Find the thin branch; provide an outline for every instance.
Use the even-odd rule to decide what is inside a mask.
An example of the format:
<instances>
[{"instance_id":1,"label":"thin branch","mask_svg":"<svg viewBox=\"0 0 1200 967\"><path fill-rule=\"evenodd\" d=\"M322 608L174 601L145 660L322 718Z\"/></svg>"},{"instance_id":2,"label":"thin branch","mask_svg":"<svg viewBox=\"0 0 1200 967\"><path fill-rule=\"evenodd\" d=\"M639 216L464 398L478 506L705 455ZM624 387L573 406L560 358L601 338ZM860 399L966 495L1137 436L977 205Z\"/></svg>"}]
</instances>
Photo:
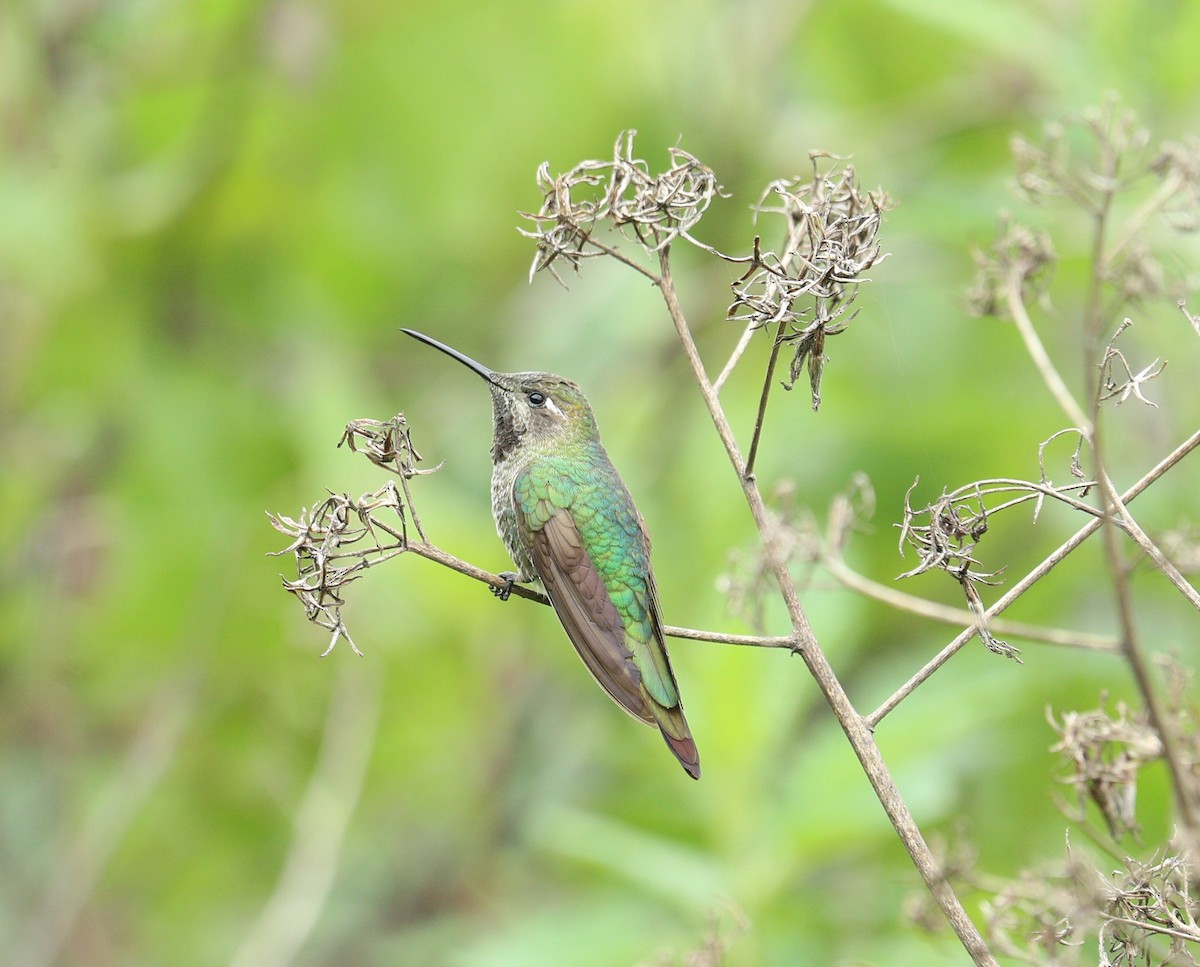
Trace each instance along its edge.
<instances>
[{"instance_id":1,"label":"thin branch","mask_svg":"<svg viewBox=\"0 0 1200 967\"><path fill-rule=\"evenodd\" d=\"M1102 491L1110 503L1114 523L1120 526L1187 600L1196 609L1200 612L1200 594L1197 590L1144 531L1128 511L1110 478L1102 472L1099 476Z\"/></svg>"},{"instance_id":2,"label":"thin branch","mask_svg":"<svg viewBox=\"0 0 1200 967\"><path fill-rule=\"evenodd\" d=\"M589 235L587 239L587 243L605 254L610 256L645 276L650 282L656 286L660 284L660 278L642 264L626 255L617 247L608 245Z\"/></svg>"},{"instance_id":3,"label":"thin branch","mask_svg":"<svg viewBox=\"0 0 1200 967\"><path fill-rule=\"evenodd\" d=\"M1149 721L1161 741L1163 758L1172 777L1171 785L1182 823L1189 835L1189 848L1194 846L1196 827L1190 771L1185 764L1179 749L1176 735L1154 685L1135 625L1128 579L1129 570L1121 556L1115 527L1102 522L1105 544L1105 553L1112 573L1118 616L1122 631L1121 648L1143 701ZM1111 481L1103 493L1106 510L1113 508L1121 499L1111 489ZM1100 465L1101 474L1107 482L1107 476ZM1097 445L1096 450L1098 465L1100 451ZM1099 429L1095 435L1098 441L1101 436Z\"/></svg>"},{"instance_id":4,"label":"thin branch","mask_svg":"<svg viewBox=\"0 0 1200 967\"><path fill-rule=\"evenodd\" d=\"M746 464L746 474L752 474L762 433L768 401L774 378L775 369L785 333L785 322L777 323L777 329L763 383L753 432Z\"/></svg>"},{"instance_id":5,"label":"thin branch","mask_svg":"<svg viewBox=\"0 0 1200 967\"><path fill-rule=\"evenodd\" d=\"M1114 188L1101 192L1099 200L1092 212L1094 225L1089 263L1091 268L1087 300L1083 322L1084 343L1082 357L1084 386L1092 385L1094 377L1093 366L1099 364L1102 327L1104 323L1103 304L1104 267L1105 263L1104 252L1107 228L1115 193ZM1105 172L1104 182L1110 186L1115 184L1115 162L1110 157L1105 159L1109 167ZM1092 426L1092 420L1087 425Z\"/></svg>"},{"instance_id":6,"label":"thin branch","mask_svg":"<svg viewBox=\"0 0 1200 967\"><path fill-rule=\"evenodd\" d=\"M849 589L895 608L947 624L961 626L971 624L977 619L969 610L940 604L873 581L853 569L842 560L832 557L822 557L821 564L832 576ZM1099 652L1116 652L1119 647L1118 642L1110 636L1097 635L1079 631L1051 628L1003 619L989 622L992 632L1016 636L1029 640Z\"/></svg>"},{"instance_id":7,"label":"thin branch","mask_svg":"<svg viewBox=\"0 0 1200 967\"><path fill-rule=\"evenodd\" d=\"M418 535L422 541L428 542L420 517L413 502L409 485L409 477L404 474L400 474L400 482L404 497L404 504L412 518L416 530ZM407 542L407 538L403 539Z\"/></svg>"},{"instance_id":8,"label":"thin branch","mask_svg":"<svg viewBox=\"0 0 1200 967\"><path fill-rule=\"evenodd\" d=\"M545 605L550 605L548 597L544 594L531 588L514 583L509 587L509 583L506 579L459 558L434 545L426 543L410 543L407 550L429 560L434 561L459 573L488 585L496 590L510 589L511 596L518 597Z\"/></svg>"},{"instance_id":9,"label":"thin branch","mask_svg":"<svg viewBox=\"0 0 1200 967\"><path fill-rule=\"evenodd\" d=\"M1091 441L1097 476L1101 479L1100 500L1104 513L1104 549L1116 597L1118 619L1122 628L1121 647L1145 706L1148 717L1162 744L1163 757L1172 776L1172 792L1191 848L1196 845L1196 814L1189 772L1182 759L1176 736L1151 678L1134 620L1128 578L1128 569L1121 555L1113 522L1118 515L1124 520L1127 532L1165 571L1175 569L1131 517L1109 476L1104 434L1100 419L1101 387L1098 381L1092 397ZM1099 359L1100 332L1104 323L1100 314L1107 267L1105 253L1108 224L1117 188L1109 187L1102 193L1101 207L1094 217L1090 282L1084 326L1086 349L1084 354L1085 374L1089 365L1104 366ZM1120 163L1120 154L1106 150L1102 156L1106 185L1115 185ZM1175 571L1178 578L1176 585L1200 610L1200 595Z\"/></svg>"},{"instance_id":10,"label":"thin branch","mask_svg":"<svg viewBox=\"0 0 1200 967\"><path fill-rule=\"evenodd\" d=\"M1123 225L1121 233L1109 248L1104 258L1103 269L1107 272L1126 245L1135 238L1148 221L1165 206L1184 184L1184 177L1179 169L1173 168L1162 181L1156 191L1145 200Z\"/></svg>"},{"instance_id":11,"label":"thin branch","mask_svg":"<svg viewBox=\"0 0 1200 967\"><path fill-rule=\"evenodd\" d=\"M1032 570L984 612L988 620L1002 612L1102 526L1102 519L1096 518L1088 523ZM872 729L974 637L977 629L973 625L963 631L874 711L865 717L866 724ZM1197 431L1162 460L1122 496L1122 503L1130 503L1150 485L1200 445L1200 431Z\"/></svg>"},{"instance_id":12,"label":"thin branch","mask_svg":"<svg viewBox=\"0 0 1200 967\"><path fill-rule=\"evenodd\" d=\"M1107 923L1119 923L1135 927L1148 933L1160 934L1195 943L1200 942L1200 929L1194 929L1186 931L1143 920L1136 920L1121 916L1108 916Z\"/></svg>"},{"instance_id":13,"label":"thin branch","mask_svg":"<svg viewBox=\"0 0 1200 967\"><path fill-rule=\"evenodd\" d=\"M667 637L749 647L791 648L795 641L789 636L764 636L742 635L665 625L662 630ZM498 590L508 587L507 580L472 564L428 543L410 543L407 549L412 552ZM512 596L549 606L550 602L545 594L520 584L513 584L510 590Z\"/></svg>"},{"instance_id":14,"label":"thin branch","mask_svg":"<svg viewBox=\"0 0 1200 967\"><path fill-rule=\"evenodd\" d=\"M748 347L758 326L755 321L751 320L746 325L727 363L713 384L714 391L719 394L724 384L733 371Z\"/></svg>"},{"instance_id":15,"label":"thin branch","mask_svg":"<svg viewBox=\"0 0 1200 967\"><path fill-rule=\"evenodd\" d=\"M745 475L745 463L712 384L709 379L688 325L682 311L674 285L669 262L669 249L662 249L659 254L661 273L657 284L676 329L683 351L695 377L718 434L745 490L757 490L752 484L748 487Z\"/></svg>"},{"instance_id":16,"label":"thin branch","mask_svg":"<svg viewBox=\"0 0 1200 967\"><path fill-rule=\"evenodd\" d=\"M702 641L740 646L792 649L795 640L790 636L758 636L729 634L670 626L663 626L663 633L672 638Z\"/></svg>"},{"instance_id":17,"label":"thin branch","mask_svg":"<svg viewBox=\"0 0 1200 967\"><path fill-rule=\"evenodd\" d=\"M1005 289L1007 307L1030 356L1046 385L1071 422L1075 424L1085 436L1090 436L1091 422L1069 390L1045 349L1028 314L1022 298L1022 283L1020 273L1014 270L1010 273Z\"/></svg>"},{"instance_id":18,"label":"thin branch","mask_svg":"<svg viewBox=\"0 0 1200 967\"><path fill-rule=\"evenodd\" d=\"M1200 315L1194 315L1188 311L1187 305L1184 300L1179 300L1176 304L1178 309L1180 310L1196 333L1200 336Z\"/></svg>"},{"instance_id":19,"label":"thin branch","mask_svg":"<svg viewBox=\"0 0 1200 967\"><path fill-rule=\"evenodd\" d=\"M749 476L729 424L704 367L677 297L671 275L667 245L659 253L661 277L659 288L703 398L732 465L740 481L768 561L791 619L793 648L801 656L836 717L888 817L939 907L975 964L983 967L999 966L953 890L905 804L864 719L858 714L819 646L801 604L785 558L778 552L778 540L761 494L753 477Z\"/></svg>"}]
</instances>

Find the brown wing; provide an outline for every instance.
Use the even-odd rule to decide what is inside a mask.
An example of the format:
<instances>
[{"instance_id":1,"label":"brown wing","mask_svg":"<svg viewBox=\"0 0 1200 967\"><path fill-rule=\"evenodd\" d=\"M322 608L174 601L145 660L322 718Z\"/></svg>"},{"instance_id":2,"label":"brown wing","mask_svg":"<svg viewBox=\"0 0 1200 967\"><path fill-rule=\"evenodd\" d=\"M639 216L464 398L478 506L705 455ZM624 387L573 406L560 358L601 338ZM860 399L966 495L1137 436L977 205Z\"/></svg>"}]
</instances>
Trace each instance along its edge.
<instances>
[{"instance_id":1,"label":"brown wing","mask_svg":"<svg viewBox=\"0 0 1200 967\"><path fill-rule=\"evenodd\" d=\"M534 565L560 620L575 648L596 680L617 703L634 717L649 724L657 724L641 688L641 677L626 642L622 618L609 596L599 573L584 548L582 539L569 512L562 510L551 516L541 528L530 535Z\"/></svg>"}]
</instances>

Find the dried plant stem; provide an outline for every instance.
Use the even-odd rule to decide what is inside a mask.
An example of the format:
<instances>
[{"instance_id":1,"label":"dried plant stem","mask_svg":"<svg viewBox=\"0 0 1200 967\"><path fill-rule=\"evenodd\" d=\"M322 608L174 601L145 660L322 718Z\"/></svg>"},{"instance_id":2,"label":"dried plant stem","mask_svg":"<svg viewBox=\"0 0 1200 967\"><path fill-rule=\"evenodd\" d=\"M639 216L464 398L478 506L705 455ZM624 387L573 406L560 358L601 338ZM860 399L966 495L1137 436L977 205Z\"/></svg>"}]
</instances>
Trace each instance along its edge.
<instances>
[{"instance_id":1,"label":"dried plant stem","mask_svg":"<svg viewBox=\"0 0 1200 967\"><path fill-rule=\"evenodd\" d=\"M1125 531L1198 611L1200 595L1130 515L1107 472L1103 454L1099 412L1099 388L1094 395L1091 419L1087 417L1070 393L1036 333L1021 296L1021 275L1013 270L1006 286L1006 304L1035 366L1062 409L1090 443L1095 459L1104 516L1097 524L1104 527L1104 545L1116 599L1118 618L1122 631L1119 643L1151 721L1162 743L1163 757L1172 776L1172 788L1181 822L1193 840L1196 835L1196 809L1187 770L1182 761L1175 736L1150 675L1133 619L1128 583L1128 570L1121 556L1115 524L1119 520ZM1101 294L1104 258L1104 232L1112 196L1107 195L1095 217L1094 260L1085 327L1090 351L1085 357L1093 360L1099 343ZM1138 227L1164 204L1177 185L1164 194L1165 184L1130 220ZM876 722L890 709L886 703L871 718ZM1121 247L1123 240L1108 253L1109 262Z\"/></svg>"},{"instance_id":2,"label":"dried plant stem","mask_svg":"<svg viewBox=\"0 0 1200 967\"><path fill-rule=\"evenodd\" d=\"M968 610L934 602L873 581L856 571L839 558L828 556L821 559L822 566L839 582L849 589L895 608L948 624L962 626L975 622L975 616ZM1017 636L1029 640L1099 652L1116 652L1120 645L1113 637L1077 631L1044 627L1016 621L999 619L988 622L993 633Z\"/></svg>"},{"instance_id":3,"label":"dried plant stem","mask_svg":"<svg viewBox=\"0 0 1200 967\"><path fill-rule=\"evenodd\" d=\"M664 625L663 631L668 637L750 647L791 648L794 643L792 636L766 636L742 635ZM505 579L455 556L429 543L409 543L406 550L495 588L500 589L507 587L508 583ZM542 593L531 588L514 583L510 589L511 596L523 598L527 600L549 606L549 599Z\"/></svg>"},{"instance_id":4,"label":"dried plant stem","mask_svg":"<svg viewBox=\"0 0 1200 967\"><path fill-rule=\"evenodd\" d=\"M427 543L410 543L406 546L406 550L488 585L497 590L505 589L509 583L502 577L470 563L449 553L434 545ZM512 597L518 597L549 606L549 599L541 592L514 582L509 590Z\"/></svg>"},{"instance_id":5,"label":"dried plant stem","mask_svg":"<svg viewBox=\"0 0 1200 967\"><path fill-rule=\"evenodd\" d=\"M657 276L649 269L635 259L628 256L617 247L609 245L588 234L587 244L648 278L652 283L657 284ZM576 226L579 231L583 233L583 229Z\"/></svg>"},{"instance_id":6,"label":"dried plant stem","mask_svg":"<svg viewBox=\"0 0 1200 967\"><path fill-rule=\"evenodd\" d=\"M1086 437L1090 437L1092 424L1069 390L1045 349L1028 314L1022 296L1021 275L1014 270L1009 276L1005 291L1007 307L1030 356L1047 387L1069 419Z\"/></svg>"},{"instance_id":7,"label":"dried plant stem","mask_svg":"<svg viewBox=\"0 0 1200 967\"><path fill-rule=\"evenodd\" d=\"M749 474L715 390L708 377L678 299L671 275L668 246L659 251L660 276L658 286L716 429L741 484L766 555L792 623L792 647L802 658L842 727L872 787L936 902L975 964L996 967L997 963L979 932L966 913L907 808L863 717L857 712L817 642L803 608L785 558L779 553L777 537L755 478Z\"/></svg>"},{"instance_id":8,"label":"dried plant stem","mask_svg":"<svg viewBox=\"0 0 1200 967\"><path fill-rule=\"evenodd\" d=\"M1064 412L1092 447L1097 457L1098 477L1106 502L1106 508L1159 569L1196 609L1200 611L1200 594L1149 537L1129 513L1100 461L1095 418L1087 417L1066 386L1036 333L1021 296L1020 276L1015 272L1010 275L1006 290L1007 306L1029 353L1043 379ZM1098 307L1098 298L1091 301Z\"/></svg>"},{"instance_id":9,"label":"dried plant stem","mask_svg":"<svg viewBox=\"0 0 1200 967\"><path fill-rule=\"evenodd\" d=\"M1163 758L1172 777L1172 789L1182 824L1187 832L1189 849L1196 847L1196 818L1189 772L1180 754L1176 735L1150 674L1133 618L1128 579L1128 568L1121 556L1116 529L1110 522L1101 521L1104 532L1105 552L1112 573L1118 616L1122 632L1120 640L1121 651L1127 662L1145 707L1148 718L1162 745ZM1116 506L1106 491L1104 497L1106 508Z\"/></svg>"},{"instance_id":10,"label":"dried plant stem","mask_svg":"<svg viewBox=\"0 0 1200 967\"><path fill-rule=\"evenodd\" d=\"M1179 929L1186 926L1182 924L1174 928L1159 924L1149 924L1143 920L1136 920L1126 917L1112 916L1108 918L1109 922L1121 923L1138 928L1138 929L1195 943L1200 942L1200 929Z\"/></svg>"},{"instance_id":11,"label":"dried plant stem","mask_svg":"<svg viewBox=\"0 0 1200 967\"><path fill-rule=\"evenodd\" d=\"M1161 210L1179 192L1185 181L1180 169L1172 168L1154 193L1147 198L1129 218L1122 227L1121 234L1110 246L1105 254L1103 268L1107 271L1113 264L1120 253L1131 240L1135 238L1150 219Z\"/></svg>"},{"instance_id":12,"label":"dried plant stem","mask_svg":"<svg viewBox=\"0 0 1200 967\"><path fill-rule=\"evenodd\" d=\"M408 476L402 473L400 475L400 483L404 497L405 505L410 515L417 533L421 540L427 542L428 540L423 528L421 520L411 496Z\"/></svg>"},{"instance_id":13,"label":"dried plant stem","mask_svg":"<svg viewBox=\"0 0 1200 967\"><path fill-rule=\"evenodd\" d=\"M784 324L780 322L775 336L764 379L753 432L746 463L745 473L749 475L753 474L757 454L766 413L767 406L774 378L774 374L784 335Z\"/></svg>"},{"instance_id":14,"label":"dried plant stem","mask_svg":"<svg viewBox=\"0 0 1200 967\"><path fill-rule=\"evenodd\" d=\"M984 613L988 619L1002 612L1102 526L1103 518L1096 518L1085 525L1017 583ZM864 718L868 726L873 728L947 661L973 638L977 628L973 625L963 631L874 711ZM1163 459L1122 496L1122 504L1129 503L1200 444L1200 431L1197 431Z\"/></svg>"},{"instance_id":15,"label":"dried plant stem","mask_svg":"<svg viewBox=\"0 0 1200 967\"><path fill-rule=\"evenodd\" d=\"M1129 570L1122 556L1114 523L1119 518L1124 522L1126 531L1199 610L1200 596L1149 539L1129 513L1109 476L1104 433L1100 418L1101 388L1099 381L1093 379L1090 438L1097 476L1100 481L1100 502L1104 513L1104 548L1116 598L1117 613L1121 628L1121 648L1144 704L1147 715L1162 744L1163 757L1171 774L1173 794L1190 852L1197 846L1196 808L1189 772L1181 757L1176 736L1151 677L1133 617L1128 578ZM1108 225L1116 190L1120 154L1106 149L1102 159L1106 186L1093 222L1091 272L1084 326L1084 361L1086 378L1094 365L1101 365L1099 349L1103 324L1103 292L1109 260L1124 243L1124 239L1106 256ZM1158 201L1153 196L1147 201L1157 206L1146 210L1143 221L1166 200ZM1131 220L1136 224L1140 211Z\"/></svg>"},{"instance_id":16,"label":"dried plant stem","mask_svg":"<svg viewBox=\"0 0 1200 967\"><path fill-rule=\"evenodd\" d=\"M1111 514L1112 519L1120 524L1125 532L1151 560L1193 607L1200 611L1200 592L1195 588L1145 532L1128 511L1125 504L1110 478L1102 472L1098 475L1103 494L1107 502L1106 511Z\"/></svg>"},{"instance_id":17,"label":"dried plant stem","mask_svg":"<svg viewBox=\"0 0 1200 967\"><path fill-rule=\"evenodd\" d=\"M758 636L729 634L663 625L663 633L671 638L705 641L716 643L752 647L785 648L792 649L794 642L792 636Z\"/></svg>"},{"instance_id":18,"label":"dried plant stem","mask_svg":"<svg viewBox=\"0 0 1200 967\"><path fill-rule=\"evenodd\" d=\"M744 354L753 338L753 334L758 327L756 322L752 321L747 323L727 363L713 384L714 391L719 394L724 384L731 374Z\"/></svg>"}]
</instances>

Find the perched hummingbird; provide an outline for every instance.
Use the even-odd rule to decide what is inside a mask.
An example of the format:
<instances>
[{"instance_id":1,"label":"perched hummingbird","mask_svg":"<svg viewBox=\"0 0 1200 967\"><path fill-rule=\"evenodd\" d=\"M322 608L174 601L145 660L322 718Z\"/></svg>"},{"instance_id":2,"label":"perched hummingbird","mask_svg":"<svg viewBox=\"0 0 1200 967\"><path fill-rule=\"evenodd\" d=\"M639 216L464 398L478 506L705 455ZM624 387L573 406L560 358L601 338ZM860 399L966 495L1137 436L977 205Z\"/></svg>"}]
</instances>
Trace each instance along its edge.
<instances>
[{"instance_id":1,"label":"perched hummingbird","mask_svg":"<svg viewBox=\"0 0 1200 967\"><path fill-rule=\"evenodd\" d=\"M595 417L578 385L552 373L497 373L431 337L409 329L401 331L449 355L487 381L494 406L492 504L497 530L519 570L501 573L509 585L496 593L505 600L513 584L540 580L566 632L591 674L614 700L632 716L659 729L669 748L691 777L700 778L699 756L687 723L665 645L650 558L650 541L640 514L601 443Z\"/></svg>"}]
</instances>

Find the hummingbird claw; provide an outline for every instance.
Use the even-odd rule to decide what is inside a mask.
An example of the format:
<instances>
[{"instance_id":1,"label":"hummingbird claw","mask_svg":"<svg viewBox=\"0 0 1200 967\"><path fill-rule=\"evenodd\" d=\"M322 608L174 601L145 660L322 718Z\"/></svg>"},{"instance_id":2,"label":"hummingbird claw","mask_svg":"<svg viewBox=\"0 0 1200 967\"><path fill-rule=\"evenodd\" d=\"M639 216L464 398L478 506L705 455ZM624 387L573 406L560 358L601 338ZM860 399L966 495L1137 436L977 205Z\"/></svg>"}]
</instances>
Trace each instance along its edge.
<instances>
[{"instance_id":1,"label":"hummingbird claw","mask_svg":"<svg viewBox=\"0 0 1200 967\"><path fill-rule=\"evenodd\" d=\"M501 572L498 576L505 580L505 585L502 587L492 587L490 591L501 601L508 601L514 584L519 576L516 572L507 572Z\"/></svg>"}]
</instances>

